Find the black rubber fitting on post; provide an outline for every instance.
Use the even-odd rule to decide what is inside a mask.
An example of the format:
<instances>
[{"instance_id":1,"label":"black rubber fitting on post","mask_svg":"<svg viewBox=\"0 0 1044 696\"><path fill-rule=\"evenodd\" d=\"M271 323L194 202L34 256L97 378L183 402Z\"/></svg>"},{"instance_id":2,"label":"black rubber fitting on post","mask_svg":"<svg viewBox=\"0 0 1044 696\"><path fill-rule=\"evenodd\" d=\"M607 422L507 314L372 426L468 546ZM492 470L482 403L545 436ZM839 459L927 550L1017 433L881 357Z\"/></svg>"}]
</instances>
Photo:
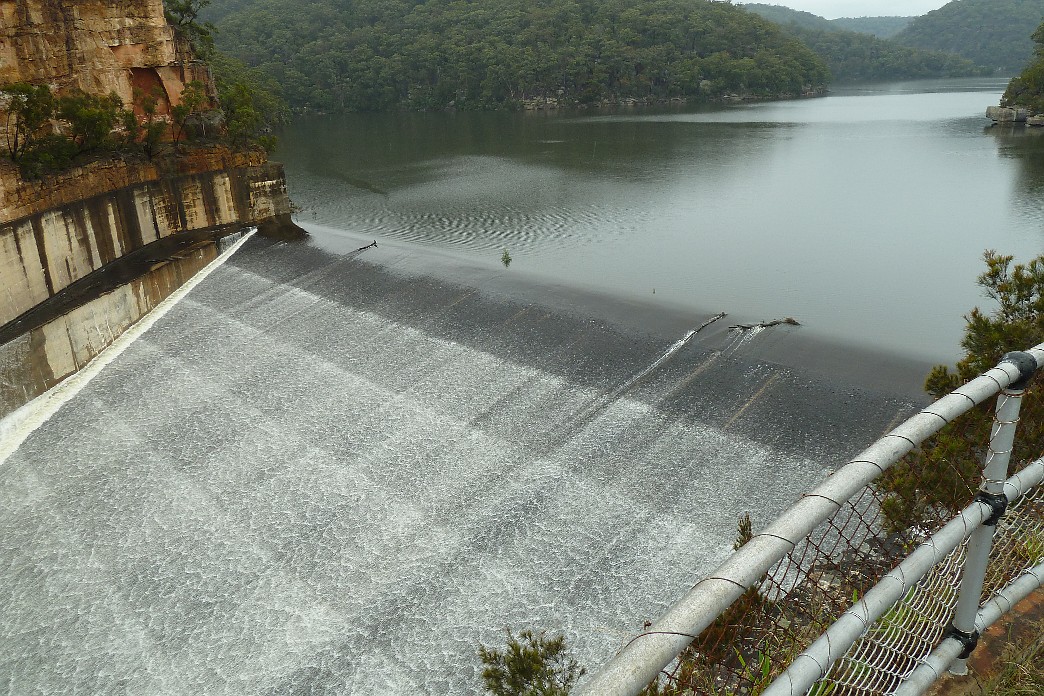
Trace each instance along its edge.
<instances>
[{"instance_id":1,"label":"black rubber fitting on post","mask_svg":"<svg viewBox=\"0 0 1044 696\"><path fill-rule=\"evenodd\" d=\"M990 507L991 511L990 517L983 522L983 526L995 526L1004 514L1009 503L1008 498L1003 494L994 494L983 491L979 491L974 498L974 501L983 503Z\"/></svg>"},{"instance_id":2,"label":"black rubber fitting on post","mask_svg":"<svg viewBox=\"0 0 1044 696\"><path fill-rule=\"evenodd\" d=\"M1006 353L1000 362L1005 363L1011 363L1019 370L1020 378L1011 384L1009 388L1020 390L1025 388L1037 369L1037 363L1034 357L1029 353L1022 351Z\"/></svg>"},{"instance_id":3,"label":"black rubber fitting on post","mask_svg":"<svg viewBox=\"0 0 1044 696\"><path fill-rule=\"evenodd\" d=\"M974 631L970 633L964 632L959 630L951 623L947 628L942 636L943 640L951 638L958 641L963 647L962 652L958 655L958 659L967 659L972 653L977 646L980 635L978 631Z\"/></svg>"}]
</instances>

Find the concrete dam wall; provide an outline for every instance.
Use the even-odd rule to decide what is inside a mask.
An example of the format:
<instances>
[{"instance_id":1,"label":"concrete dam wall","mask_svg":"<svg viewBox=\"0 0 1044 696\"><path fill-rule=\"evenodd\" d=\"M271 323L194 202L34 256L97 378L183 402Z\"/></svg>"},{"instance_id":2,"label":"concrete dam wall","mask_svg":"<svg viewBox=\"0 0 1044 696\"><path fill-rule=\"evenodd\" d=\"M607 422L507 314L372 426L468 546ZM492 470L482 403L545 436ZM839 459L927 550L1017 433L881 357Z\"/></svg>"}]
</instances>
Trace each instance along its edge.
<instances>
[{"instance_id":1,"label":"concrete dam wall","mask_svg":"<svg viewBox=\"0 0 1044 696\"><path fill-rule=\"evenodd\" d=\"M214 256L213 241L251 224L276 226L289 219L289 203L281 167L254 153L235 153L220 147L181 158L174 169L165 171L155 164L95 163L44 182L16 182L6 188L7 216L28 213L0 226L0 286L5 290L0 309L0 414L6 414L76 371Z\"/></svg>"},{"instance_id":2,"label":"concrete dam wall","mask_svg":"<svg viewBox=\"0 0 1044 696\"><path fill-rule=\"evenodd\" d=\"M254 237L0 464L0 550L0 689L62 693L479 694L477 644L502 644L505 627L562 630L584 664L601 661L730 551L738 516L749 511L759 527L834 467L916 407L916 367L805 342L799 326L731 332L723 320L684 340L709 317L677 308L641 305L538 282L504 269L439 259L414 247L386 245L344 254Z\"/></svg>"}]
</instances>

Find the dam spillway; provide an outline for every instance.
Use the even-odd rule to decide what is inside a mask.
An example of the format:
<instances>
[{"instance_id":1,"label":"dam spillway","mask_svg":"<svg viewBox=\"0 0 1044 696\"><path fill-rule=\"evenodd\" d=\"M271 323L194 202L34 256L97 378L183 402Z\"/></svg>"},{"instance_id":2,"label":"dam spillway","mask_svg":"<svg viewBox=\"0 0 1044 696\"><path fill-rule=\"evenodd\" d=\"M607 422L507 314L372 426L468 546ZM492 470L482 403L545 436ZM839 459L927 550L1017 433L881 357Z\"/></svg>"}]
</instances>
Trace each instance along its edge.
<instances>
[{"instance_id":1,"label":"dam spillway","mask_svg":"<svg viewBox=\"0 0 1044 696\"><path fill-rule=\"evenodd\" d=\"M477 645L503 643L504 628L562 631L586 666L603 660L730 551L738 517L748 511L761 526L842 461L915 407L914 390L892 388L870 368L838 376L816 364L833 364L828 350L810 357L796 328L731 333L723 320L684 340L709 314L588 296L571 288L534 285L500 268L419 273L428 263L414 247L387 245L366 252L334 253L311 244L252 239L106 368L0 466L0 690L11 693L256 694L479 694Z\"/></svg>"}]
</instances>

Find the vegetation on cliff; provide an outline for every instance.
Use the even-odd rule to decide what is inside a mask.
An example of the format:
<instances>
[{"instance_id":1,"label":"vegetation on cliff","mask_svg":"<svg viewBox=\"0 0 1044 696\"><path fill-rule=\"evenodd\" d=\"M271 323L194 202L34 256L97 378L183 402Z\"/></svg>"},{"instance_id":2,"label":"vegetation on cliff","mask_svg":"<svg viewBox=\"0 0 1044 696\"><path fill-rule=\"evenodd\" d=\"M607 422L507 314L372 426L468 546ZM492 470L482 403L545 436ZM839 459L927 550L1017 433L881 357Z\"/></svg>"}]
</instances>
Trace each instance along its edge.
<instances>
[{"instance_id":1,"label":"vegetation on cliff","mask_svg":"<svg viewBox=\"0 0 1044 696\"><path fill-rule=\"evenodd\" d=\"M1042 23L1031 36L1035 46L1035 57L1021 73L1010 81L1002 98L1000 105L1010 107L1025 107L1035 114L1044 113L1044 23Z\"/></svg>"},{"instance_id":2,"label":"vegetation on cliff","mask_svg":"<svg viewBox=\"0 0 1044 696\"><path fill-rule=\"evenodd\" d=\"M7 102L6 147L8 156L19 165L23 176L33 177L69 166L76 157L101 150L115 150L134 146L158 135L156 130L143 129L133 111L124 109L121 100L115 94L103 97L78 92L55 97L49 86L17 83L0 88L0 92Z\"/></svg>"},{"instance_id":3,"label":"vegetation on cliff","mask_svg":"<svg viewBox=\"0 0 1044 696\"><path fill-rule=\"evenodd\" d=\"M828 20L806 12L801 12L778 6L749 3L745 8L781 25L786 31L806 44L826 62L835 81L843 82L896 80L980 75L990 72L953 53L917 49L862 33L841 29L836 20Z\"/></svg>"},{"instance_id":4,"label":"vegetation on cliff","mask_svg":"<svg viewBox=\"0 0 1044 696\"><path fill-rule=\"evenodd\" d=\"M1029 38L1044 14L1044 0L963 0L953 2L914 20L908 27L894 37L896 41L904 45L924 49L952 52L993 70L1011 74L1022 69L1032 59L1033 47Z\"/></svg>"},{"instance_id":5,"label":"vegetation on cliff","mask_svg":"<svg viewBox=\"0 0 1044 696\"><path fill-rule=\"evenodd\" d=\"M814 53L770 23L731 4L701 0L602 0L486 0L472 3L448 0L380 0L351 4L322 0L302 5L291 0L258 0L231 14L215 16L217 46L276 81L293 108L327 111L355 111L512 108L528 100L550 100L570 104L679 98L711 99L729 93L765 98L799 94L823 86L829 77L825 65Z\"/></svg>"},{"instance_id":6,"label":"vegetation on cliff","mask_svg":"<svg viewBox=\"0 0 1044 696\"><path fill-rule=\"evenodd\" d=\"M177 104L167 105L168 95L159 85L150 90L134 89L133 103L127 104L114 92L107 95L90 94L76 90L54 93L49 85L20 82L0 86L0 96L5 105L6 131L5 154L17 164L23 177L33 178L68 168L77 161L104 152L124 156L143 155L150 159L163 152L176 152L178 145L191 140L223 143L238 148L263 147L270 150L275 140L268 133L272 125L286 118L287 106L269 88L262 77L239 62L215 52L211 36L212 26L199 20L198 13L210 0L166 0L166 17L178 37L188 43L191 56L208 56L216 77L217 102L209 86L196 80L184 85Z\"/></svg>"}]
</instances>

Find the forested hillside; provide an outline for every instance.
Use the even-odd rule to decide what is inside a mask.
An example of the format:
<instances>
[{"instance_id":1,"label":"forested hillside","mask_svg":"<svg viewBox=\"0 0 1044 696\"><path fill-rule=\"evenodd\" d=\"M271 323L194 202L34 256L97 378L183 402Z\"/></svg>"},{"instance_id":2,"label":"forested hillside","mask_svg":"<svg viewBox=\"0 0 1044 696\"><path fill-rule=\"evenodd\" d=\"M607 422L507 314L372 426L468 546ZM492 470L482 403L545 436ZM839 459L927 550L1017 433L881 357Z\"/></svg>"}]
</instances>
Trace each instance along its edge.
<instances>
[{"instance_id":1,"label":"forested hillside","mask_svg":"<svg viewBox=\"0 0 1044 696\"><path fill-rule=\"evenodd\" d=\"M843 18L828 20L834 29L851 31L868 34L884 39L891 38L904 29L913 21L914 17L884 16L880 17L865 17Z\"/></svg>"},{"instance_id":2,"label":"forested hillside","mask_svg":"<svg viewBox=\"0 0 1044 696\"><path fill-rule=\"evenodd\" d=\"M896 41L911 47L952 52L997 71L1018 72L1032 59L1033 47L1030 37L1044 17L1044 0L956 0L915 20L895 37Z\"/></svg>"},{"instance_id":3,"label":"forested hillside","mask_svg":"<svg viewBox=\"0 0 1044 696\"><path fill-rule=\"evenodd\" d=\"M732 4L705 0L480 0L313 0L229 0L209 15L218 26L217 47L274 78L293 107L326 111L373 111L397 109L481 109L513 107L527 100L550 99L568 103L600 103L626 99L717 98L728 93L767 98L799 94L822 87L830 76L821 58L773 24Z\"/></svg>"},{"instance_id":4,"label":"forested hillside","mask_svg":"<svg viewBox=\"0 0 1044 696\"><path fill-rule=\"evenodd\" d=\"M827 31L835 29L831 21L809 12L795 10L785 6L756 3L745 3L741 7L780 25L794 25L804 28L818 29Z\"/></svg>"},{"instance_id":5,"label":"forested hillside","mask_svg":"<svg viewBox=\"0 0 1044 696\"><path fill-rule=\"evenodd\" d=\"M1016 77L1011 80L1001 100L1001 105L1010 107L1019 106L1025 107L1035 114L1044 114L1044 23L1042 23L1032 35L1032 41L1035 45L1035 56L1028 66Z\"/></svg>"},{"instance_id":6,"label":"forested hillside","mask_svg":"<svg viewBox=\"0 0 1044 696\"><path fill-rule=\"evenodd\" d=\"M887 16L877 17L842 18L830 20L812 13L792 9L784 6L759 3L743 3L744 8L781 25L795 24L801 27L829 31L849 31L877 36L879 38L889 38L908 26L916 18Z\"/></svg>"},{"instance_id":7,"label":"forested hillside","mask_svg":"<svg viewBox=\"0 0 1044 696\"><path fill-rule=\"evenodd\" d=\"M955 54L911 48L866 34L836 29L835 22L810 13L797 11L785 7L760 4L747 4L745 8L777 23L786 31L806 44L826 62L835 82L877 81L977 75L986 72L970 61Z\"/></svg>"}]
</instances>

